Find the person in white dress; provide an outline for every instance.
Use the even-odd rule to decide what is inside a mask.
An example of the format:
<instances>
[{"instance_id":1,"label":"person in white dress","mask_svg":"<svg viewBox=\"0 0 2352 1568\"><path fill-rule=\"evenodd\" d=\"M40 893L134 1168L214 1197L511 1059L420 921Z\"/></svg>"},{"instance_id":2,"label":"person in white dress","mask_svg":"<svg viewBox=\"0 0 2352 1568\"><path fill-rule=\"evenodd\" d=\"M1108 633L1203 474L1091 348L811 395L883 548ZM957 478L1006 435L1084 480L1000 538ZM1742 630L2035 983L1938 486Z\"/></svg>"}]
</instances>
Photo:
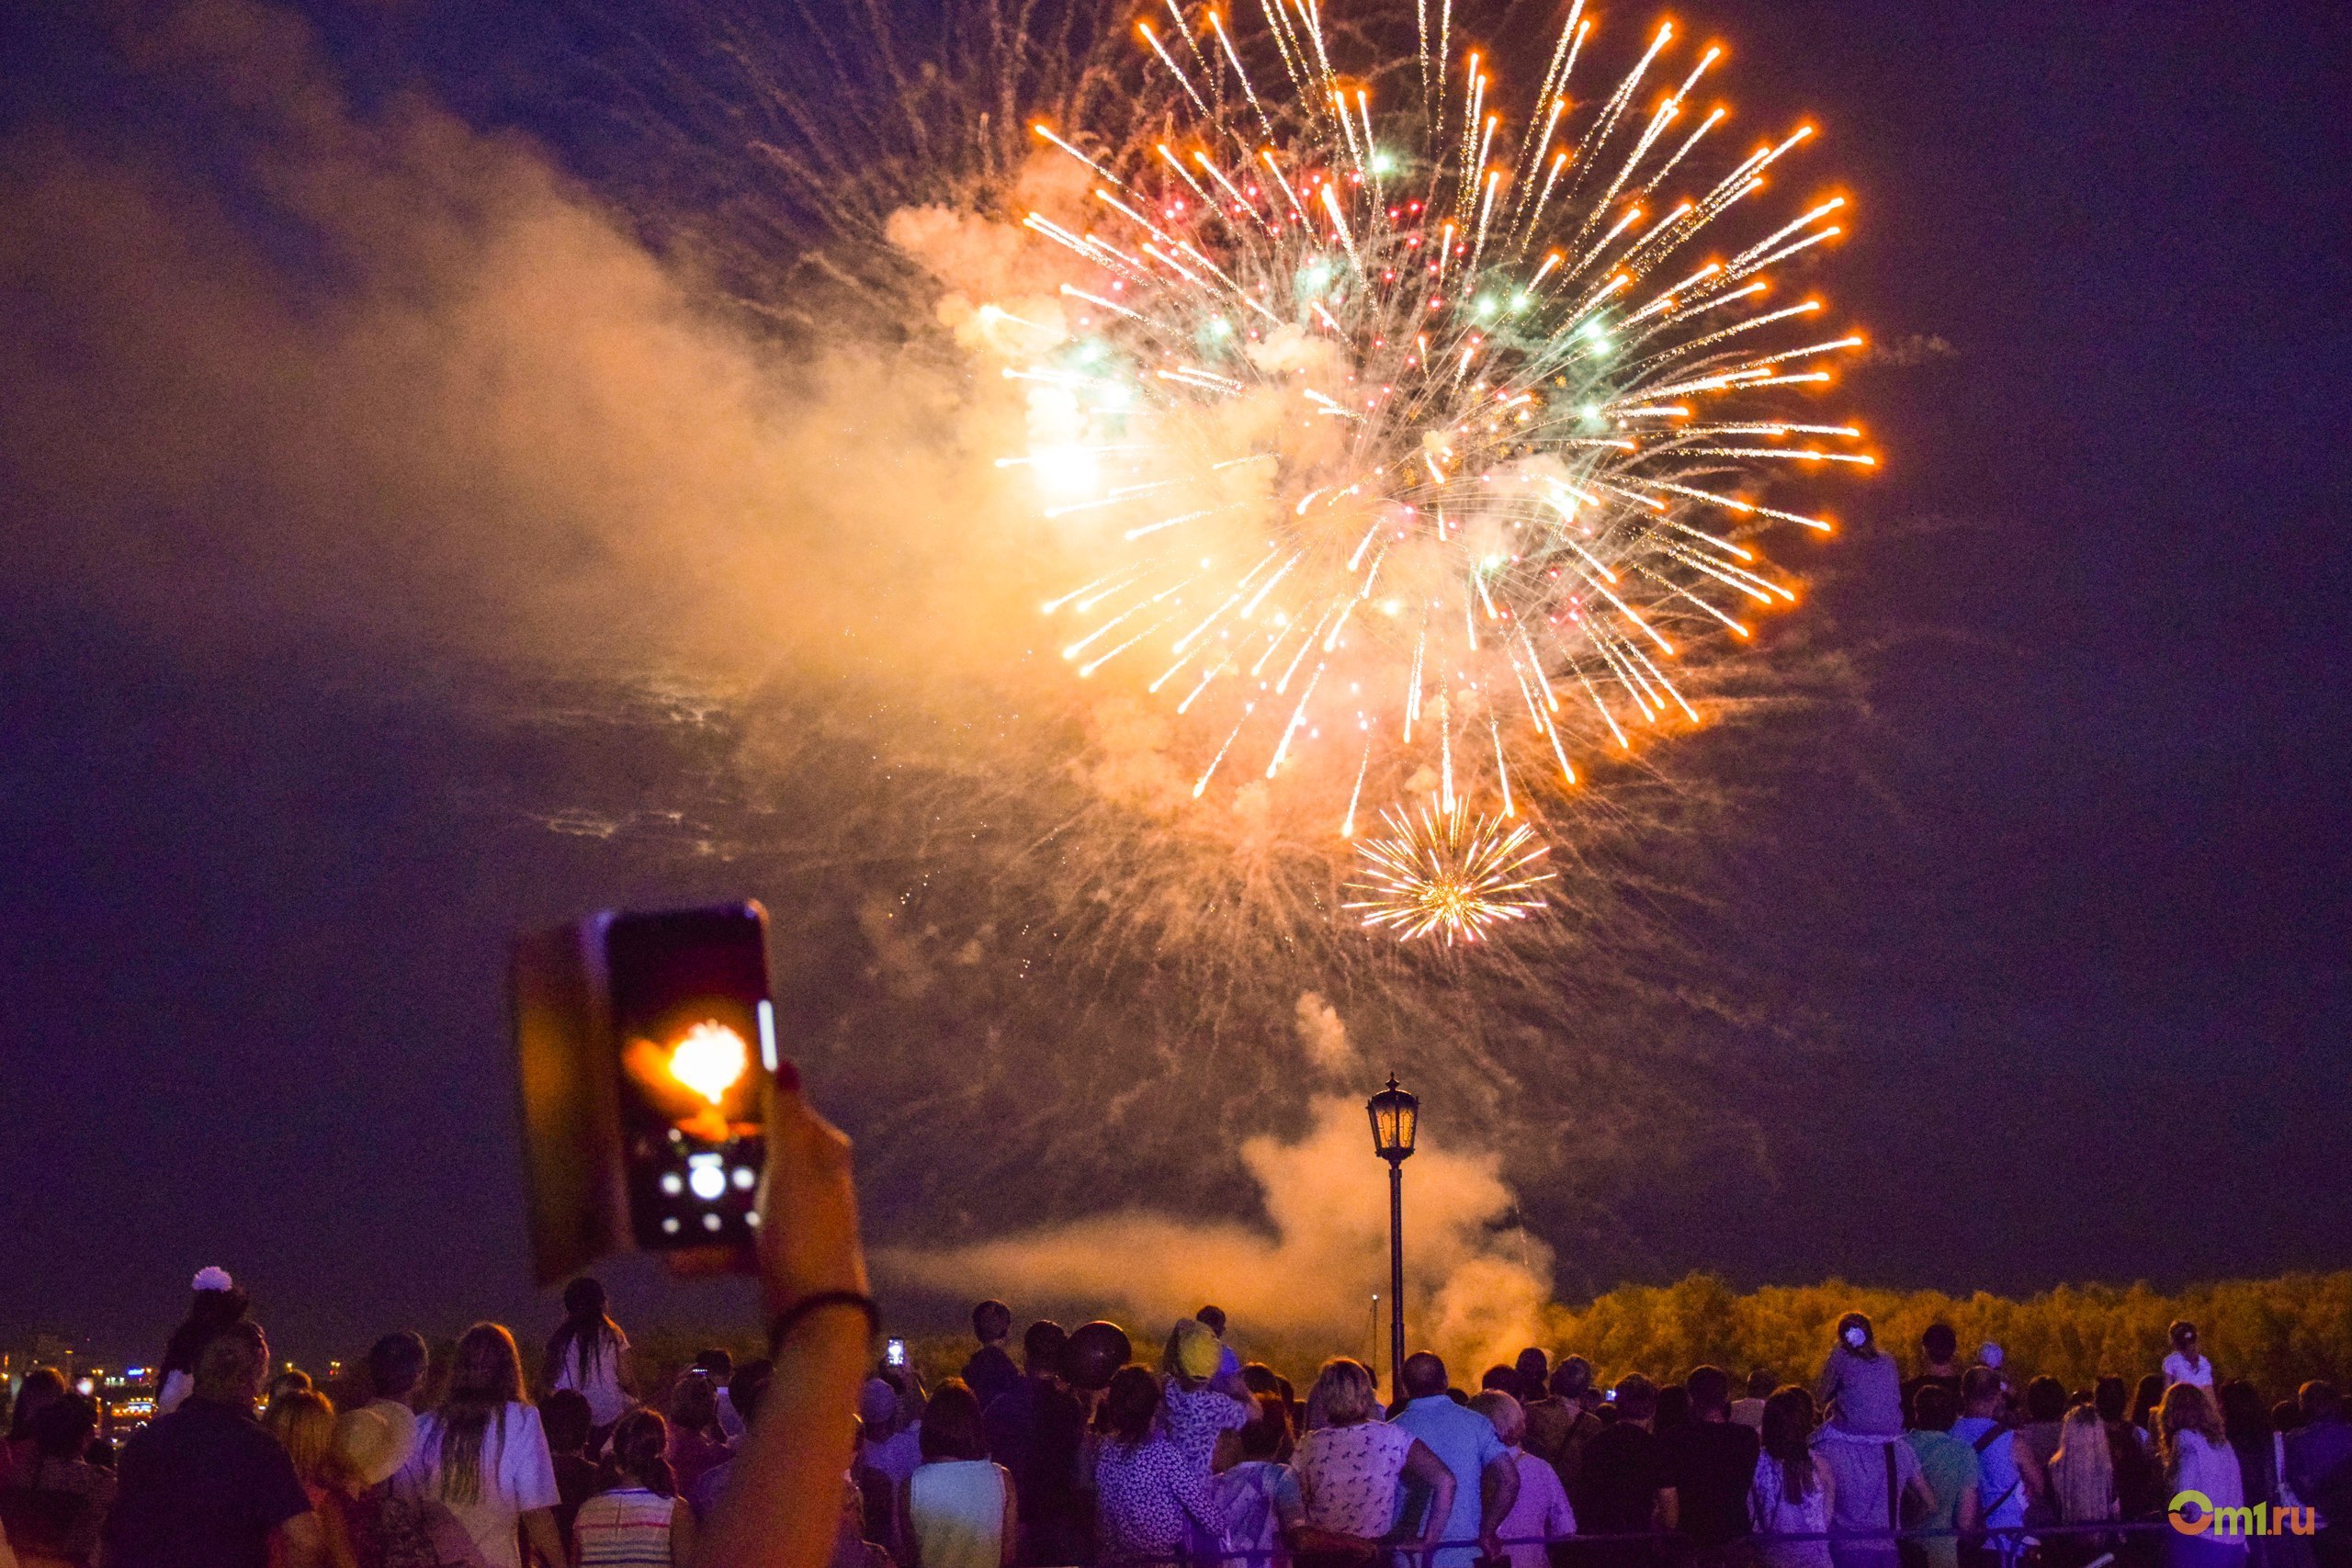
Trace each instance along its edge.
<instances>
[{"instance_id":1,"label":"person in white dress","mask_svg":"<svg viewBox=\"0 0 2352 1568\"><path fill-rule=\"evenodd\" d=\"M486 1568L525 1568L517 1533L528 1538L532 1562L547 1568L564 1568L568 1557L552 1513L560 1499L548 1446L537 1410L526 1402L519 1357L512 1336L503 1325L478 1322L458 1341L447 1391L435 1409L418 1417L415 1450L391 1483L397 1495L414 1501L443 1527L455 1524Z\"/></svg>"}]
</instances>

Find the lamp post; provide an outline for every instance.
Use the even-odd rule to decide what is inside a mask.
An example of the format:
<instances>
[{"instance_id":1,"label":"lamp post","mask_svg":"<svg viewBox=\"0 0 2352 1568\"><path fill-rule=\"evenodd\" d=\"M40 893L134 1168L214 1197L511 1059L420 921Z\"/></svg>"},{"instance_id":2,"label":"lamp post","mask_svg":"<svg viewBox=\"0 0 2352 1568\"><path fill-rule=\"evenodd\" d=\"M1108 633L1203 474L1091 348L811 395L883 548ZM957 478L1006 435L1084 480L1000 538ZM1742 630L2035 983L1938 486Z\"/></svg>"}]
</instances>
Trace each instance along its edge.
<instances>
[{"instance_id":1,"label":"lamp post","mask_svg":"<svg viewBox=\"0 0 2352 1568\"><path fill-rule=\"evenodd\" d=\"M1402 1367L1406 1353L1402 1305L1403 1292L1401 1163L1413 1153L1418 1120L1419 1098L1402 1089L1392 1073L1384 1090L1371 1097L1367 1104L1377 1155L1388 1164L1390 1179L1391 1347L1390 1403L1402 1396Z\"/></svg>"}]
</instances>

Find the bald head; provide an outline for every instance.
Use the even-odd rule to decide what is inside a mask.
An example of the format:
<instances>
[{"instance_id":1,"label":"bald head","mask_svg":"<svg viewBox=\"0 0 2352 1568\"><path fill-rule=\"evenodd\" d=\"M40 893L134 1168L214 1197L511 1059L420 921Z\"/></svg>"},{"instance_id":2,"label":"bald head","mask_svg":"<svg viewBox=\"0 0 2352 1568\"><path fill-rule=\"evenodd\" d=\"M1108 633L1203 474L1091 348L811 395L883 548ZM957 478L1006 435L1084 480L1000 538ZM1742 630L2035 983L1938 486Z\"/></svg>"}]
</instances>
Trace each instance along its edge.
<instances>
[{"instance_id":1,"label":"bald head","mask_svg":"<svg viewBox=\"0 0 2352 1568\"><path fill-rule=\"evenodd\" d=\"M1408 1356L1402 1366L1403 1391L1410 1397L1419 1398L1445 1394L1448 1387L1448 1375L1443 1361L1432 1352L1421 1351Z\"/></svg>"}]
</instances>

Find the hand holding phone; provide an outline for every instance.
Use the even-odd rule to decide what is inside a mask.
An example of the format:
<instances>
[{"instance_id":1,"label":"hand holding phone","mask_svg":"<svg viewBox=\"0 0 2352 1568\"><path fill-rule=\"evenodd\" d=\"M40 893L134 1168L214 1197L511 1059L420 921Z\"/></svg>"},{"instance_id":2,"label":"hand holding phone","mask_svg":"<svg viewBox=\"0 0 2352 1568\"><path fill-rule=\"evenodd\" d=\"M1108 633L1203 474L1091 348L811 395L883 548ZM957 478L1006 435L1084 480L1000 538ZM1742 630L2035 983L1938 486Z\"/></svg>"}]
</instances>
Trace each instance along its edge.
<instances>
[{"instance_id":1,"label":"hand holding phone","mask_svg":"<svg viewBox=\"0 0 2352 1568\"><path fill-rule=\"evenodd\" d=\"M662 1254L680 1272L753 1271L767 1145L768 1083L778 1064L767 970L764 910L752 903L645 915L608 913L517 942L513 965L515 1037L520 1060L535 1262L542 1283L563 1278L606 1252L631 1247Z\"/></svg>"},{"instance_id":2,"label":"hand holding phone","mask_svg":"<svg viewBox=\"0 0 2352 1568\"><path fill-rule=\"evenodd\" d=\"M780 1061L768 1089L767 1175L760 1191L756 1254L763 1282L765 1313L770 1317L813 1295L826 1292L870 1292L860 1236L849 1139L809 1107L800 1093L799 1076L790 1061Z\"/></svg>"}]
</instances>

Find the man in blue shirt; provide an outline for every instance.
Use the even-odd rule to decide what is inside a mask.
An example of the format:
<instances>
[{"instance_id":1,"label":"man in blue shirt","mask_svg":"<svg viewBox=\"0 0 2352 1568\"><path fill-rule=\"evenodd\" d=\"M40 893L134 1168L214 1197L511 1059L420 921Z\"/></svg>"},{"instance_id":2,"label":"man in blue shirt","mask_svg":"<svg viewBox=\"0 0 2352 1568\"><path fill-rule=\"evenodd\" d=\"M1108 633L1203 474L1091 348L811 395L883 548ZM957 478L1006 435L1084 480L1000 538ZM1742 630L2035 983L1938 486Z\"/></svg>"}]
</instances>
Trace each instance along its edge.
<instances>
[{"instance_id":1,"label":"man in blue shirt","mask_svg":"<svg viewBox=\"0 0 2352 1568\"><path fill-rule=\"evenodd\" d=\"M1979 1472L1979 1515L1988 1534L1984 1546L2006 1564L2018 1561L2024 1551L2024 1486L2016 1458L2014 1434L2003 1420L2004 1388L1998 1371L1980 1364L1962 1374L1963 1416L1949 1428L1952 1437L1967 1444L1975 1452Z\"/></svg>"},{"instance_id":2,"label":"man in blue shirt","mask_svg":"<svg viewBox=\"0 0 2352 1568\"><path fill-rule=\"evenodd\" d=\"M1430 1554L1431 1568L1466 1568L1480 1556L1500 1557L1498 1528L1516 1502L1521 1486L1515 1462L1487 1417L1449 1398L1447 1371L1439 1357L1425 1351L1408 1356L1402 1370L1404 1392L1410 1403L1392 1419L1433 1451L1453 1475L1456 1487L1452 1509L1440 1539L1450 1544ZM1403 1506L1409 1512L1426 1505L1409 1497Z\"/></svg>"}]
</instances>

